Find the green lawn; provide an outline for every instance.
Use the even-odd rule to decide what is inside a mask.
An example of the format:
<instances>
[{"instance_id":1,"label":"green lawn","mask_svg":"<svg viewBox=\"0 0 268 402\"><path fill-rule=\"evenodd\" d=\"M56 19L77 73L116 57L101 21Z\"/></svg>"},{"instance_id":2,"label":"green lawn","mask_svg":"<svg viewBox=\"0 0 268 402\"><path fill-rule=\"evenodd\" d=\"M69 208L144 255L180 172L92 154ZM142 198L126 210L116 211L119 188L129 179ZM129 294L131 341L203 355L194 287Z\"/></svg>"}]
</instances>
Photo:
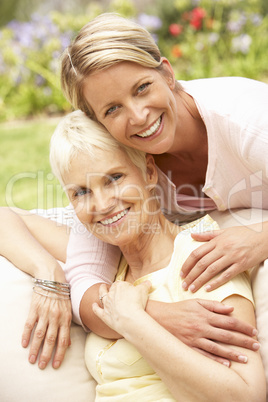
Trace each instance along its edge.
<instances>
[{"instance_id":1,"label":"green lawn","mask_svg":"<svg viewBox=\"0 0 268 402\"><path fill-rule=\"evenodd\" d=\"M14 206L26 209L59 207L69 204L59 184L52 174L49 163L49 143L50 139L58 120L52 119L40 119L31 121L7 123L0 124L0 206Z\"/></svg>"}]
</instances>

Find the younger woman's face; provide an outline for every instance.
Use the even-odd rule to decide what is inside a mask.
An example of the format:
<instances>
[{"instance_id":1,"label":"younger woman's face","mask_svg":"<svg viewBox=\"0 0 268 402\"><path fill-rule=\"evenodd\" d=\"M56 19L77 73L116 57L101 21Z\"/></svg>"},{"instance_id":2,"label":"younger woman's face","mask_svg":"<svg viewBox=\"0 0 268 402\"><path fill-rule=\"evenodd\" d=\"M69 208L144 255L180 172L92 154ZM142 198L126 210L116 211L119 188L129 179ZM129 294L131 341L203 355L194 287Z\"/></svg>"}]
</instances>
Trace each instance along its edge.
<instances>
[{"instance_id":1,"label":"younger woman's face","mask_svg":"<svg viewBox=\"0 0 268 402\"><path fill-rule=\"evenodd\" d=\"M115 138L120 142L134 148L153 154L159 154L167 152L171 149L174 140L177 121L176 102L172 88L174 81L171 74L165 74L153 68L146 68L135 63L131 62L121 62L109 68L91 75L86 78L84 86L84 95L88 103L93 110L98 120L111 134ZM163 67L170 73L171 71L168 62L163 62Z\"/></svg>"}]
</instances>

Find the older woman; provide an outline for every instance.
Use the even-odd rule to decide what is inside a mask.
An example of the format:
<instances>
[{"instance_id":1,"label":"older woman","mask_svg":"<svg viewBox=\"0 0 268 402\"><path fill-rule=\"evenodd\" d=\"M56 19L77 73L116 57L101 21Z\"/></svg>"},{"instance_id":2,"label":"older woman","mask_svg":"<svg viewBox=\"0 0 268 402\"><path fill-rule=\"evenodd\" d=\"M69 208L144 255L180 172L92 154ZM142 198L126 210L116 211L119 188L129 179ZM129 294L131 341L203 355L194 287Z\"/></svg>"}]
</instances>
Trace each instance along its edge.
<instances>
[{"instance_id":1,"label":"older woman","mask_svg":"<svg viewBox=\"0 0 268 402\"><path fill-rule=\"evenodd\" d=\"M51 145L51 159L53 171L63 185L80 221L88 231L101 240L120 248L122 255L116 282L109 293L105 287L100 289L100 306L95 304L93 308L96 314L125 338L114 340L109 340L93 333L89 333L86 348L86 362L89 370L98 383L96 399L100 401L128 401L140 399L145 401L197 401L234 400L265 401L265 385L263 369L259 354L248 350L248 365L233 363L230 368L216 362L188 347L158 324L144 311L149 291L149 299L167 302L174 302L198 297L202 299L208 295L213 300L221 301L235 307L234 315L254 325L254 313L249 278L245 272L208 294L201 289L194 294L183 290L179 278L179 273L186 258L199 244L192 239L190 227L211 230L218 227L208 215L187 227L180 227L167 220L161 212L156 192L158 173L152 156L119 144L106 132L92 122L89 131L89 120L78 111L74 119L68 118L59 125L52 138ZM82 270L75 273L82 280ZM88 130L82 130L86 123ZM151 288L147 284L148 279L151 283ZM106 308L102 312L101 304Z\"/></svg>"}]
</instances>

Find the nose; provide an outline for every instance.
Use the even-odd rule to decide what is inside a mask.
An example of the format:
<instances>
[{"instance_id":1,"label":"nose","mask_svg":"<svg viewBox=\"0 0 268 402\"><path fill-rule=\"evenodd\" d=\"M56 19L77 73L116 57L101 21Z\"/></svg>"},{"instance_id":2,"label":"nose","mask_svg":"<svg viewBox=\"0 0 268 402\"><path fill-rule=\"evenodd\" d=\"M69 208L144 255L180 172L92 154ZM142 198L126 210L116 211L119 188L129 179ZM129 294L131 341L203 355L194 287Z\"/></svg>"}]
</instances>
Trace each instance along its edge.
<instances>
[{"instance_id":1,"label":"nose","mask_svg":"<svg viewBox=\"0 0 268 402\"><path fill-rule=\"evenodd\" d=\"M94 196L92 202L94 204L93 208L96 214L106 214L110 212L114 209L116 203L115 202L114 191L99 191L94 194Z\"/></svg>"},{"instance_id":2,"label":"nose","mask_svg":"<svg viewBox=\"0 0 268 402\"><path fill-rule=\"evenodd\" d=\"M139 101L133 101L129 106L128 110L129 116L129 123L132 125L141 125L145 124L148 116L149 112L148 108Z\"/></svg>"}]
</instances>

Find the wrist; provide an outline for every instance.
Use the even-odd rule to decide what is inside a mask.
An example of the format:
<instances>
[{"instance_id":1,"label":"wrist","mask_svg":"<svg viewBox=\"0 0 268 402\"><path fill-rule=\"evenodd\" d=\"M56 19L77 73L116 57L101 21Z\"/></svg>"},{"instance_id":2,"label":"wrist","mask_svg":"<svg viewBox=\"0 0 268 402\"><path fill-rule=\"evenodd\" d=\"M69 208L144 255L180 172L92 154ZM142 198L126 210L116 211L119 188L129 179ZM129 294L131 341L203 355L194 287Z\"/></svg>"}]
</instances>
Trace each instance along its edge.
<instances>
[{"instance_id":1,"label":"wrist","mask_svg":"<svg viewBox=\"0 0 268 402\"><path fill-rule=\"evenodd\" d=\"M142 309L134 312L129 313L128 315L123 317L121 316L119 320L118 321L118 326L116 330L119 333L127 340L130 342L134 341L133 340L133 336L135 339L138 332L138 328L146 326L146 320L151 317L149 317L147 313L143 310Z\"/></svg>"},{"instance_id":2,"label":"wrist","mask_svg":"<svg viewBox=\"0 0 268 402\"><path fill-rule=\"evenodd\" d=\"M66 282L65 274L62 268L59 263L55 260L51 261L48 265L47 263L37 267L34 271L34 275L33 276L37 279L42 279L65 283L63 282Z\"/></svg>"}]
</instances>

